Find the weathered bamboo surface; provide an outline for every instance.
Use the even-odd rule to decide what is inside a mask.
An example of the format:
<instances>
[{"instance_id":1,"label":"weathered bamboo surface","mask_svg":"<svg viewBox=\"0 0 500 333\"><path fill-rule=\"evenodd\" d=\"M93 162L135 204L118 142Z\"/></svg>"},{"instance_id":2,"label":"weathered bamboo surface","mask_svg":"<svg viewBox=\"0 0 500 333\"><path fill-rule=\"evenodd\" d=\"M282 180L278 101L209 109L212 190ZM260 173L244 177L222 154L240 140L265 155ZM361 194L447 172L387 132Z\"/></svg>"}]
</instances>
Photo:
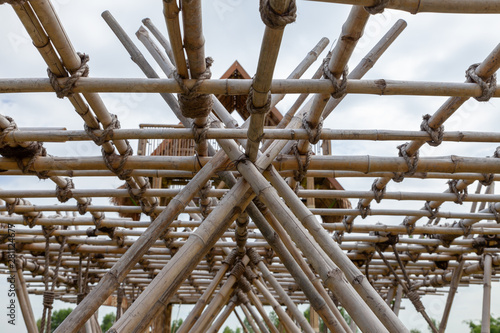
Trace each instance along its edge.
<instances>
[{"instance_id":1,"label":"weathered bamboo surface","mask_svg":"<svg viewBox=\"0 0 500 333\"><path fill-rule=\"evenodd\" d=\"M178 332L219 332L240 307L254 331L278 333L268 312L272 308L286 332L315 331L297 305L309 304L331 332L352 333L358 327L364 332L410 332L399 316L402 298L408 298L427 321L431 320L419 302L430 295L448 297L438 332L450 327L455 294L468 285L482 285L482 332L488 332L500 260L500 197L494 183L500 180L500 132L484 128L497 119L493 112L471 113L477 107L465 104L471 97L491 108L500 96L495 74L500 66L500 44L489 55L473 54L483 62L468 69L465 83L424 78L420 80L393 79L394 70L378 60L386 57L404 35L405 21L398 20L349 74L350 61L357 57L362 38L374 39L369 24L383 9L420 13L499 14L499 0L316 0L340 5L321 5L332 9L352 4L342 28L326 56L327 37L299 52L286 49L301 23L301 4L293 0L260 0L261 33L251 74L237 62L220 79L210 78L211 27L202 0L163 0L164 26L156 26L150 18L137 23L137 43L107 10L101 15L146 78L138 78L124 70L117 78L90 71L86 56L78 53L52 1L0 1L11 6L48 69L50 77L0 78L0 94L7 99L37 93L55 93L71 103L81 127L66 127L67 115L62 115L52 127L24 126L24 115L11 112L7 102L0 112L0 274L14 275L17 298L28 332L37 332L35 302L52 289L54 298L77 306L55 332L99 332L95 313L102 304L117 303L120 316L109 332L159 332L170 325L171 304L194 305ZM374 125L352 117L373 112L364 95L376 95L389 110L404 98L432 103L439 97L449 98L437 110L411 126L407 124L414 116L401 109L401 118L382 118ZM117 96L135 97L158 93L168 105L157 124L138 123L150 105L140 103L132 126L126 114L110 102ZM202 96L207 102L206 114L190 117L183 115L182 98L173 94ZM103 154L74 152L73 145L99 146ZM300 78L312 66L320 67L310 79ZM240 41L232 41L224 46L229 55ZM378 70L376 77L362 78L372 67ZM164 124L172 113L181 124ZM342 316L340 306L353 320L350 325ZM386 148L408 141L399 151ZM37 117L48 115L42 102ZM137 143L140 153L134 154L131 146ZM130 126L120 129L119 118ZM435 153L426 145L439 146ZM150 65L149 54L157 63ZM392 187L391 180L402 183Z\"/></svg>"}]
</instances>

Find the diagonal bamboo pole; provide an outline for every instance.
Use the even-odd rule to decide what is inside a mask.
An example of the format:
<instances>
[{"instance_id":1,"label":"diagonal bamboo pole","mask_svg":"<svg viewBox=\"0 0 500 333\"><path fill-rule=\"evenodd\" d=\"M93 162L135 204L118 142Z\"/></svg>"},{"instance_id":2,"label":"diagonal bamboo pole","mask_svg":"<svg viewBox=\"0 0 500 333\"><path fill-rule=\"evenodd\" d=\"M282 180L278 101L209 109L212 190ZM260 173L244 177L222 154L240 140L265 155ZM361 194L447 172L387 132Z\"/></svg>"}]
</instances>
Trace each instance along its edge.
<instances>
[{"instance_id":1,"label":"diagonal bamboo pole","mask_svg":"<svg viewBox=\"0 0 500 333\"><path fill-rule=\"evenodd\" d=\"M164 48L165 52L168 56L170 61L174 64L175 64L175 60L173 54L172 48L169 41L168 40L159 30L153 23L149 18L146 18L142 20L143 24L147 27L159 42L162 46Z\"/></svg>"},{"instance_id":2,"label":"diagonal bamboo pole","mask_svg":"<svg viewBox=\"0 0 500 333\"><path fill-rule=\"evenodd\" d=\"M254 291L250 288L246 293L251 303L252 303L259 313L261 318L263 319L266 325L268 330L273 333L279 333L273 322L271 321L262 304L258 297L255 295ZM243 277L242 276L240 284L242 282L249 283L245 277Z\"/></svg>"},{"instance_id":3,"label":"diagonal bamboo pole","mask_svg":"<svg viewBox=\"0 0 500 333\"><path fill-rule=\"evenodd\" d=\"M251 316L255 321L255 322L259 328L261 333L270 333L268 328L265 323L261 319L258 314L252 306L250 301L246 293L244 293L240 288L238 291L238 296L244 307L246 307Z\"/></svg>"},{"instance_id":4,"label":"diagonal bamboo pole","mask_svg":"<svg viewBox=\"0 0 500 333\"><path fill-rule=\"evenodd\" d=\"M38 333L36 322L33 312L27 289L26 284L23 273L22 264L22 260L16 260L16 273L14 278L16 287L15 288L26 327L28 333Z\"/></svg>"},{"instance_id":5,"label":"diagonal bamboo pole","mask_svg":"<svg viewBox=\"0 0 500 333\"><path fill-rule=\"evenodd\" d=\"M256 74L252 84L253 94L248 95L251 100L251 109L259 109L266 108L270 92L270 87L284 31L284 27L279 29L266 26L263 36ZM264 124L266 114L269 110L265 109L264 112L251 112L250 123L248 131L248 138L246 148L246 154L252 162L257 159L258 151ZM263 3L268 3L272 11L278 15L286 14L291 4L295 4L295 0L270 0Z\"/></svg>"},{"instance_id":6,"label":"diagonal bamboo pole","mask_svg":"<svg viewBox=\"0 0 500 333\"><path fill-rule=\"evenodd\" d=\"M237 309L234 309L234 313L239 322L242 327L244 333L249 333L248 330L245 325L243 321L237 311Z\"/></svg>"},{"instance_id":7,"label":"diagonal bamboo pole","mask_svg":"<svg viewBox=\"0 0 500 333\"><path fill-rule=\"evenodd\" d=\"M260 332L260 330L259 330L255 320L254 318L248 309L246 305L247 304L241 303L240 306L240 307L243 311L246 318L253 332ZM241 300L239 301L241 302ZM263 333L262 331L261 333Z\"/></svg>"},{"instance_id":8,"label":"diagonal bamboo pole","mask_svg":"<svg viewBox=\"0 0 500 333\"><path fill-rule=\"evenodd\" d=\"M213 324L207 331L207 333L217 333L225 322L229 316L235 309L237 301L237 296L233 296L229 301L229 302L224 310L217 318Z\"/></svg>"}]
</instances>

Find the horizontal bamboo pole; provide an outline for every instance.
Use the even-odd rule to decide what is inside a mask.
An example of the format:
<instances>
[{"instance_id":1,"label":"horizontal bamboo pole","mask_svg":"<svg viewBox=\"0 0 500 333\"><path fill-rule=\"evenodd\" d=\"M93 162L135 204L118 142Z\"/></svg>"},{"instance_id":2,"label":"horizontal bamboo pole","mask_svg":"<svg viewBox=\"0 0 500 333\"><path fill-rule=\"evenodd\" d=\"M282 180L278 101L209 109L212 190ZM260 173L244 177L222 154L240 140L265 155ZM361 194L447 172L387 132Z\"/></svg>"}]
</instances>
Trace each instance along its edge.
<instances>
[{"instance_id":1,"label":"horizontal bamboo pole","mask_svg":"<svg viewBox=\"0 0 500 333\"><path fill-rule=\"evenodd\" d=\"M482 89L474 83L414 81L388 80L384 79L374 80L360 80L352 79L348 81L346 93L351 94L394 95L423 96L444 96L477 97L482 96ZM78 93L82 92L121 93L180 93L181 89L176 81L172 79L153 78L149 79L137 78L99 78L81 77L75 85L73 91ZM318 79L274 79L271 84L271 94L294 94L309 93L330 94L334 92L330 81ZM253 80L246 79L210 79L200 84L198 93L206 93L228 95L247 95ZM0 79L0 93L27 93L54 92L48 79L43 78L5 79ZM185 80L185 85L189 88L195 84L197 80ZM61 78L57 81L62 85L69 79ZM498 88L493 97L500 97L500 92Z\"/></svg>"},{"instance_id":2,"label":"horizontal bamboo pole","mask_svg":"<svg viewBox=\"0 0 500 333\"><path fill-rule=\"evenodd\" d=\"M445 13L468 13L475 14L500 13L500 1L496 0L477 0L472 2L467 0L449 0L445 1L433 0L389 0L385 5L386 8L406 11L415 14L424 12ZM323 2L348 4L362 6L374 6L380 3L378 0L312 0Z\"/></svg>"},{"instance_id":3,"label":"horizontal bamboo pole","mask_svg":"<svg viewBox=\"0 0 500 333\"><path fill-rule=\"evenodd\" d=\"M340 130L323 128L319 139L326 140L337 140L342 141L347 140L358 141L363 140L374 141L431 140L428 132L418 131L388 130L373 129L361 130L344 129ZM8 133L4 139L6 143L21 144L27 141L57 142L78 141L88 141L92 139L82 130L66 130L50 129L46 130L42 128L37 130L21 130ZM106 139L193 139L194 135L191 129L142 128L144 129L118 129L107 135ZM444 132L443 141L458 142L500 142L500 134L496 132L451 131ZM268 139L297 140L307 139L308 135L306 129L263 129L263 138ZM206 131L207 139L246 139L246 129L226 128L222 129L211 128ZM104 131L94 131L99 136Z\"/></svg>"},{"instance_id":4,"label":"horizontal bamboo pole","mask_svg":"<svg viewBox=\"0 0 500 333\"><path fill-rule=\"evenodd\" d=\"M367 173L372 172L402 172L407 171L407 164L402 157L383 157L366 155L362 156L312 156L309 166L312 170L335 170L358 171ZM416 172L444 172L453 173L468 172L497 173L500 167L500 159L454 156L442 157L420 157ZM209 157L198 157L150 156L130 156L124 164L124 168L133 168L171 170L198 171L213 158ZM103 170L108 169L100 157L80 157L76 159L72 157L60 157L48 156L46 157L38 157L34 163L32 168L39 171L46 170ZM298 168L296 157L289 155L280 155L272 165L278 170L293 170ZM0 158L0 169L7 170L19 170L19 166L14 160L6 158ZM225 164L217 167L216 171L235 170Z\"/></svg>"}]
</instances>

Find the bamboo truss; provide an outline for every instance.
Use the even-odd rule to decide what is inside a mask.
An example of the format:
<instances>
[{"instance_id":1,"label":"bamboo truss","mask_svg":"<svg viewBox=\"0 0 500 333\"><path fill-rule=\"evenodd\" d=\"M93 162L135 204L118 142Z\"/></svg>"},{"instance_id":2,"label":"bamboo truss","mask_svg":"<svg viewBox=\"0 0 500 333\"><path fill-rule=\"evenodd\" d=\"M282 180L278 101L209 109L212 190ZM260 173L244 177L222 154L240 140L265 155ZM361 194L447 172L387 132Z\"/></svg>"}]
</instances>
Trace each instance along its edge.
<instances>
[{"instance_id":1,"label":"bamboo truss","mask_svg":"<svg viewBox=\"0 0 500 333\"><path fill-rule=\"evenodd\" d=\"M0 78L0 94L55 93L71 102L85 130L56 127L16 127L23 119L0 111L0 179L49 180L43 189L28 186L16 188L0 183L0 274L14 275L17 297L28 332L37 332L35 308L28 295L44 295L45 311L49 311L50 298L77 305L55 332L100 332L95 314L103 304L115 304L119 317L109 332L161 332L170 325L172 304L194 304L178 332L219 332L232 315L241 309L255 332L278 332L267 312L274 310L286 332L315 332L315 325L307 320L298 305L308 304L330 332L410 332L400 317L402 299L408 298L436 332L444 332L454 319L450 315L457 290L470 285L483 285L482 320L483 332L489 331L491 305L500 259L500 195L495 193L495 182L500 180L500 133L480 130L445 130L443 126L472 97L484 102L500 96L494 75L500 66L500 44L489 53L476 55L484 60L467 71L466 83L363 78L391 48L408 24L399 19L349 74L348 67L372 15L389 8L416 13L499 14L500 1L372 0L320 0L324 2L352 5L347 18L328 55L324 54L330 39L314 41L285 79L276 76L289 26L301 13L294 0L260 0L263 33L254 76L241 76L242 66L233 65L223 79L212 79L204 34L208 33L201 0L162 1L166 31L146 17L135 35L149 54L144 53L108 10L101 15L144 77L88 77L88 57L77 52L50 0L32 1L3 1L11 6L49 69L49 78ZM446 101L412 130L404 129L396 121L386 122L388 128L339 128L333 123L345 97L354 99L362 95L379 95L390 104L392 96L447 97ZM162 121L124 129L101 94L159 94L181 124L169 126ZM101 147L102 156L51 155L51 148L82 141ZM430 294L448 298L440 325L435 328L422 303ZM369 141L384 154L338 153L341 146ZM460 154L426 155L426 145L464 148ZM122 182L123 187L76 188L88 179ZM471 153L475 144L489 147L488 158ZM386 150L388 144L408 142L398 147L400 156ZM374 184L368 188L342 186L355 182ZM310 80L301 77L312 67L318 68ZM131 141L139 140L139 154L133 155ZM339 308L345 309L353 320L349 325ZM243 110L237 99L247 97ZM430 182L442 182L438 191ZM476 193L467 191L476 182ZM147 62L150 55L157 64Z\"/></svg>"}]
</instances>

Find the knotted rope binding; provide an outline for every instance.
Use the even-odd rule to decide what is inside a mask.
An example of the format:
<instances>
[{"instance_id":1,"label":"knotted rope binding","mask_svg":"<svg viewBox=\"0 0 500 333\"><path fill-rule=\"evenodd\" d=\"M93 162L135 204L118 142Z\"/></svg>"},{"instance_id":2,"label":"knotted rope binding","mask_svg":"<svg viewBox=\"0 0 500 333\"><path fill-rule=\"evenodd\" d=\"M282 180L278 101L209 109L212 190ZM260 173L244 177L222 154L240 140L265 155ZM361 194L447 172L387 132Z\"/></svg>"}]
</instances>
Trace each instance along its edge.
<instances>
[{"instance_id":1,"label":"knotted rope binding","mask_svg":"<svg viewBox=\"0 0 500 333\"><path fill-rule=\"evenodd\" d=\"M61 187L58 185L56 185L56 195L58 200L62 203L67 202L72 196L72 191L75 187L73 182L70 178L66 178L66 185L65 187Z\"/></svg>"},{"instance_id":2,"label":"knotted rope binding","mask_svg":"<svg viewBox=\"0 0 500 333\"><path fill-rule=\"evenodd\" d=\"M449 185L449 192L455 194L457 198L454 202L461 205L468 195L468 190L466 186L463 190L458 190L457 186L458 182L458 180L454 179L456 180L451 180L446 183Z\"/></svg>"},{"instance_id":3,"label":"knotted rope binding","mask_svg":"<svg viewBox=\"0 0 500 333\"><path fill-rule=\"evenodd\" d=\"M184 117L191 118L206 117L210 114L213 104L212 96L209 94L199 94L198 91L200 86L204 80L212 78L210 68L213 62L212 57L208 57L205 59L206 63L206 68L204 72L200 74L192 88L190 90L184 83L183 78L179 75L177 71L174 71L173 77L179 85L182 91L178 96L179 106Z\"/></svg>"},{"instance_id":4,"label":"knotted rope binding","mask_svg":"<svg viewBox=\"0 0 500 333\"><path fill-rule=\"evenodd\" d=\"M390 0L378 0L378 1L375 5L371 6L365 6L364 8L368 13L373 15L381 13L384 11L389 1Z\"/></svg>"},{"instance_id":5,"label":"knotted rope binding","mask_svg":"<svg viewBox=\"0 0 500 333\"><path fill-rule=\"evenodd\" d=\"M477 63L470 66L466 71L466 77L468 82L476 83L480 86L482 91L482 95L478 97L473 97L478 101L489 101L491 97L492 97L496 90L496 73L491 76L485 80L484 80L476 74L476 68L481 64Z\"/></svg>"},{"instance_id":6,"label":"knotted rope binding","mask_svg":"<svg viewBox=\"0 0 500 333\"><path fill-rule=\"evenodd\" d=\"M329 63L332 56L329 56L323 59L323 78L330 80L335 91L331 93L332 98L337 99L343 97L346 93L347 85L348 67L346 66L343 71L341 77L340 81L332 73L329 68Z\"/></svg>"},{"instance_id":7,"label":"knotted rope binding","mask_svg":"<svg viewBox=\"0 0 500 333\"><path fill-rule=\"evenodd\" d=\"M431 139L430 141L427 141L428 144L435 147L440 145L442 143L444 135L444 127L442 124L439 128L435 129L429 126L429 120L431 117L431 115L427 114L423 116L423 120L420 126L421 130L422 131L426 131L429 135Z\"/></svg>"},{"instance_id":8,"label":"knotted rope binding","mask_svg":"<svg viewBox=\"0 0 500 333\"><path fill-rule=\"evenodd\" d=\"M88 67L89 56L83 53L77 53L81 60L80 67L74 72L71 75L65 82L62 88L59 84L57 79L65 77L59 77L56 75L48 68L47 71L51 84L58 98L71 97L74 95L73 89L77 82L81 77L87 77L89 73L89 65Z\"/></svg>"},{"instance_id":9,"label":"knotted rope binding","mask_svg":"<svg viewBox=\"0 0 500 333\"><path fill-rule=\"evenodd\" d=\"M419 151L417 151L412 155L414 156L409 156L406 150L409 144L408 141L407 143L397 146L397 147L399 151L399 157L403 157L408 167L408 171L406 172L397 172L393 178L394 181L399 183L403 181L406 176L411 176L415 174L418 166L419 155Z\"/></svg>"},{"instance_id":10,"label":"knotted rope binding","mask_svg":"<svg viewBox=\"0 0 500 333\"><path fill-rule=\"evenodd\" d=\"M297 9L295 0L291 0L288 9L282 14L277 13L271 6L268 0L260 0L259 10L261 15L262 20L266 26L273 29L282 30L289 24L295 22L296 18L296 13Z\"/></svg>"}]
</instances>

